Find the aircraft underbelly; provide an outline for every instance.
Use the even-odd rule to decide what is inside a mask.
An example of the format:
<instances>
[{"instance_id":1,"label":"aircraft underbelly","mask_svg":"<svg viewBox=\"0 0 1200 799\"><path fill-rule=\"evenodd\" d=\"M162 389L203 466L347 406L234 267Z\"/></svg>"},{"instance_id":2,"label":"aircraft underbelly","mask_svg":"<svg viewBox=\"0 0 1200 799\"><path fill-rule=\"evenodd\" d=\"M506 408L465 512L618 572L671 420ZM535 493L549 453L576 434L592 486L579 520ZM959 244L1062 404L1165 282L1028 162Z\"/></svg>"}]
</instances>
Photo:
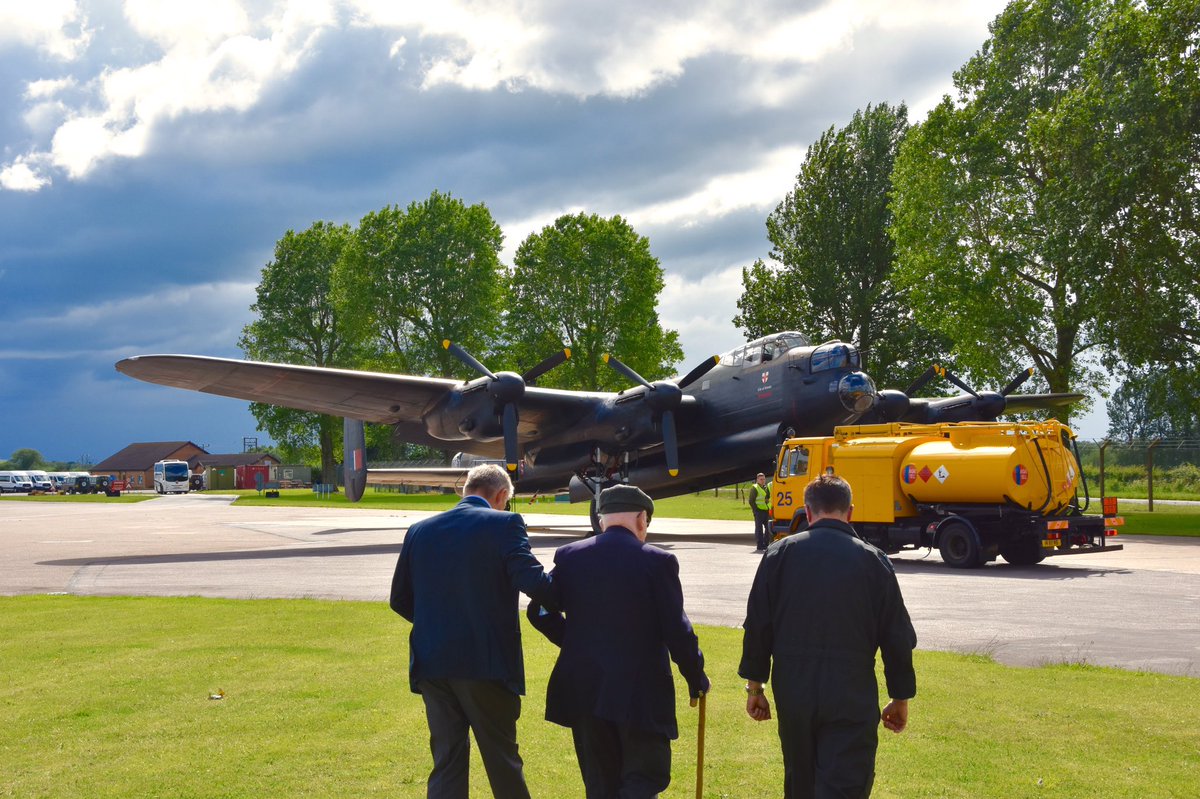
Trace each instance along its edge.
<instances>
[{"instance_id":1,"label":"aircraft underbelly","mask_svg":"<svg viewBox=\"0 0 1200 799\"><path fill-rule=\"evenodd\" d=\"M734 474L732 480L752 479L754 474L740 474L743 468L748 472L762 468L761 464L769 465L774 458L778 424L773 422L755 428L682 447L680 455L683 466L678 477L672 478L665 473L661 452L640 459L630 471L630 482L662 496L686 493L687 489L669 494L662 493L662 489L671 490L698 482L707 487L714 475ZM752 467L744 467L743 464L757 464Z\"/></svg>"}]
</instances>

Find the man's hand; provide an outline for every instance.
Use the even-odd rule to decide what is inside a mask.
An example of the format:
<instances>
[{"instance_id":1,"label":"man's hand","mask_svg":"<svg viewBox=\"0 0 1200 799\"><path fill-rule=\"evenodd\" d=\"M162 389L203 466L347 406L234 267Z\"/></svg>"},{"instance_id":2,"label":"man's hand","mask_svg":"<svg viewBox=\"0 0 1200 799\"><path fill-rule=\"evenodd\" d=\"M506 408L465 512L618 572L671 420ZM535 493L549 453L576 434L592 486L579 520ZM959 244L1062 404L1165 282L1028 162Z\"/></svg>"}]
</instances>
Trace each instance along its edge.
<instances>
[{"instance_id":1,"label":"man's hand","mask_svg":"<svg viewBox=\"0 0 1200 799\"><path fill-rule=\"evenodd\" d=\"M906 728L908 717L908 700L892 699L884 708L881 713L881 720L885 728L895 733L900 733Z\"/></svg>"},{"instance_id":2,"label":"man's hand","mask_svg":"<svg viewBox=\"0 0 1200 799\"><path fill-rule=\"evenodd\" d=\"M690 705L693 707L697 706L698 700L700 696L705 695L711 691L711 682L704 673L701 673L700 682L695 686L689 686Z\"/></svg>"},{"instance_id":3,"label":"man's hand","mask_svg":"<svg viewBox=\"0 0 1200 799\"><path fill-rule=\"evenodd\" d=\"M765 721L771 719L771 715L770 704L765 695L752 695L747 697L746 713L753 719L757 721Z\"/></svg>"},{"instance_id":4,"label":"man's hand","mask_svg":"<svg viewBox=\"0 0 1200 799\"><path fill-rule=\"evenodd\" d=\"M765 721L771 719L770 703L764 694L747 696L746 713L753 719L757 721Z\"/></svg>"}]
</instances>

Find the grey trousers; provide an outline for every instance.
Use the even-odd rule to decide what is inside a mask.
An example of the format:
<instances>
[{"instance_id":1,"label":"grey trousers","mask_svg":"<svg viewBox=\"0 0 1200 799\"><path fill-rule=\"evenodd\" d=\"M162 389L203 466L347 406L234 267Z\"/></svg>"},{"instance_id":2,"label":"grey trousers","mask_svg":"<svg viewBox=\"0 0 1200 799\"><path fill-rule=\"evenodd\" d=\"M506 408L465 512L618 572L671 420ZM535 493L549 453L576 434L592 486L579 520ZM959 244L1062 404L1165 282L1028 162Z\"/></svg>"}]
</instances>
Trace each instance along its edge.
<instances>
[{"instance_id":1,"label":"grey trousers","mask_svg":"<svg viewBox=\"0 0 1200 799\"><path fill-rule=\"evenodd\" d=\"M671 757L670 740L664 735L635 729L591 716L586 716L577 720L572 727L573 738L585 789L586 799L653 799L669 786L671 775Z\"/></svg>"},{"instance_id":2,"label":"grey trousers","mask_svg":"<svg viewBox=\"0 0 1200 799\"><path fill-rule=\"evenodd\" d=\"M770 527L771 523L771 519L769 511L756 508L752 508L754 519L756 548L760 549L764 549L768 547L772 541L772 536Z\"/></svg>"},{"instance_id":3,"label":"grey trousers","mask_svg":"<svg viewBox=\"0 0 1200 799\"><path fill-rule=\"evenodd\" d=\"M469 791L468 775L470 746L468 731L474 735L494 797L498 799L529 799L516 739L516 723L520 713L520 697L495 681L444 679L418 682L425 706L434 766L428 780L427 799L468 799Z\"/></svg>"}]
</instances>

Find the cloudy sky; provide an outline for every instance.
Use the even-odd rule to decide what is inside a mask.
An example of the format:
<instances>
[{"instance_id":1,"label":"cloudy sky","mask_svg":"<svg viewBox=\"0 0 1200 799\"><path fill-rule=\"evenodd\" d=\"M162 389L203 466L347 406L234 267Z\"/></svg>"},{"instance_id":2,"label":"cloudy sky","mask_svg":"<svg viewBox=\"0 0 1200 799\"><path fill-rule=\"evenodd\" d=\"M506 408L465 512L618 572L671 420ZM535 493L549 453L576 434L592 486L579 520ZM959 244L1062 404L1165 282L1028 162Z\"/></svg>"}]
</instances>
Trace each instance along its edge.
<instances>
[{"instance_id":1,"label":"cloudy sky","mask_svg":"<svg viewBox=\"0 0 1200 799\"><path fill-rule=\"evenodd\" d=\"M0 449L0 457L29 446L54 459L102 459L131 441L190 439L214 452L240 451L243 437L258 434L244 403L146 385L116 374L112 363L131 354L182 352L241 357L236 347L261 270L282 233L322 220L355 223L369 210L424 199L434 188L488 206L506 234L506 263L521 240L566 211L622 214L646 237L668 275L660 315L681 337L688 365L739 340L732 323L741 267L768 253L764 219L791 186L807 146L828 126L844 124L867 103L907 103L915 122L952 87L951 74L984 43L988 23L1004 6L999 0L690 0L683 2L496 0L205 0L0 0Z\"/></svg>"}]
</instances>

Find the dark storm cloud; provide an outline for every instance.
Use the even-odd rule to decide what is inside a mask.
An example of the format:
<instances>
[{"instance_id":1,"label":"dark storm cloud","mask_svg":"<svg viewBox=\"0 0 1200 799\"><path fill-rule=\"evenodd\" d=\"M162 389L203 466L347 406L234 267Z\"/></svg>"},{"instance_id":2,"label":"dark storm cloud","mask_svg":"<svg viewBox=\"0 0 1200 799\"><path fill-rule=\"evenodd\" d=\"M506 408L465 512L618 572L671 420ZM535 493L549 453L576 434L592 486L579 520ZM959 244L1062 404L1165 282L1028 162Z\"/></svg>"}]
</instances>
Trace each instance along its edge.
<instances>
[{"instance_id":1,"label":"dark storm cloud","mask_svg":"<svg viewBox=\"0 0 1200 799\"><path fill-rule=\"evenodd\" d=\"M765 258L770 250L765 223L765 214L757 209L742 209L737 211L683 228L674 225L660 226L650 224L639 227L639 232L650 239L652 251L661 262L671 264L671 273L684 276L703 276L724 270L732 266L750 266L757 257Z\"/></svg>"},{"instance_id":2,"label":"dark storm cloud","mask_svg":"<svg viewBox=\"0 0 1200 799\"><path fill-rule=\"evenodd\" d=\"M506 229L509 252L536 225L572 208L630 218L668 272L670 297L663 318L679 326L689 361L731 344L737 268L769 253L764 219L793 183L805 147L831 125L844 125L866 103L920 102L949 86L949 76L982 42L982 33L921 24L903 30L868 24L855 30L850 46L809 59L757 58L743 42L707 44L677 60L653 37L673 25L707 19L736 33L826 3L728 4L710 9L685 2L659 8L623 3L557 4L530 17L548 33L525 58L530 72L486 90L427 80L429 68L470 50L455 33L371 25L322 28L296 64L267 79L255 101L244 108L192 109L154 118L145 151L135 157L107 156L77 180L52 170L52 184L34 192L0 191L0 319L29 333L0 347L0 395L29 419L29 442L63 440L54 421L35 414L34 396L62 402L87 394L94 400L70 431L72 441L106 425L104 414L121 409L103 451L139 439L195 437L169 431L180 419L160 407L187 408L190 420L231 441L248 423L243 403L144 386L114 373L112 361L135 352L183 351L233 356L261 268L284 230L305 228L317 220L355 223L369 210L425 199L434 188L487 206ZM46 99L96 113L104 100L92 80L106 67L138 67L161 57L164 47L133 33L114 4L90 6L95 39L80 60L66 64L24 49L0 49L0 169L24 153L49 150L51 133L26 126L28 82L73 77L77 82ZM660 70L634 90L605 92L605 81L643 56ZM749 196L727 197L723 176L757 175ZM0 433L0 457L25 442ZM40 119L63 121L46 105ZM144 435L128 419L145 419ZM74 444L54 450L70 458Z\"/></svg>"}]
</instances>

